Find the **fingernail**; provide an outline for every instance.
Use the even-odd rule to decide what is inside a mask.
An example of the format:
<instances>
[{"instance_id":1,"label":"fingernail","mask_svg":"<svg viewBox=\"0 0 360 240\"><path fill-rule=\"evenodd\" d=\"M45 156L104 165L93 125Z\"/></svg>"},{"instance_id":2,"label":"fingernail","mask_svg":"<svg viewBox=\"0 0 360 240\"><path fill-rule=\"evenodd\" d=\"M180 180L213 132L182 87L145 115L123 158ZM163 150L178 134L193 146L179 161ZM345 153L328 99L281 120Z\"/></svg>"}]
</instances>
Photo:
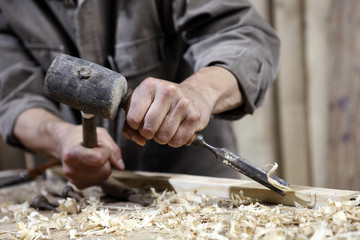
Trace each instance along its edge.
<instances>
[{"instance_id":1,"label":"fingernail","mask_svg":"<svg viewBox=\"0 0 360 240\"><path fill-rule=\"evenodd\" d=\"M131 140L136 142L138 144L142 146L144 146L146 143L146 139L145 139L141 137L136 137L135 135L134 139L131 139Z\"/></svg>"},{"instance_id":2,"label":"fingernail","mask_svg":"<svg viewBox=\"0 0 360 240\"><path fill-rule=\"evenodd\" d=\"M125 167L124 163L122 159L119 159L118 161L118 165L120 168L121 169L125 169Z\"/></svg>"}]
</instances>

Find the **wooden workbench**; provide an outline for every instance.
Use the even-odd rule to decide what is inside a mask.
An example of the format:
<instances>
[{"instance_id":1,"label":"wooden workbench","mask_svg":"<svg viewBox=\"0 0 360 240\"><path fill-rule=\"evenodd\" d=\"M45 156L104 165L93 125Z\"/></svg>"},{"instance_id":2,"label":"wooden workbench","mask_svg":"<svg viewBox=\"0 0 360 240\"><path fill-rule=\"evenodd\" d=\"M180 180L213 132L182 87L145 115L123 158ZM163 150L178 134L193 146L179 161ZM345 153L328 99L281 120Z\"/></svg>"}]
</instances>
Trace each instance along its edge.
<instances>
[{"instance_id":1,"label":"wooden workbench","mask_svg":"<svg viewBox=\"0 0 360 240\"><path fill-rule=\"evenodd\" d=\"M308 236L312 234L308 227L318 224L316 219L309 226L296 214L309 216L323 214L328 220L328 226L337 226L333 219L342 219L342 213L336 215L336 209L347 214L344 208L353 203L357 204L359 192L341 190L295 186L283 197L250 180L243 180L172 174L126 171L122 172L114 171L112 176L130 187L146 193L151 187L162 193L165 189L167 194L157 195L154 203L148 207L106 199L102 202L103 206L98 205L92 209L82 209L82 213L74 214L65 214L62 219L72 219L70 225L54 226L55 216L52 212L30 210L21 216L14 216L14 212L10 211L8 205L13 203L11 198L12 192L39 188L43 188L44 180L40 179L33 182L11 187L0 189L0 199L2 211L0 215L0 239L16 239L21 238L21 231L16 229L16 224L20 222L25 223L17 227L24 227L28 230L35 226L37 220L43 234L43 239L70 239L70 228L77 229L73 234L75 239L129 239L220 239L270 239L276 235L295 240L298 233L305 234L301 226L307 226ZM353 211L351 236L360 236L360 207L352 206ZM248 226L244 231L248 235L234 236L234 231L238 234L243 225L250 224L247 219L258 218L258 224L252 225L253 233ZM100 197L102 193L98 188L94 187L84 191L84 195L88 197L93 196ZM209 225L211 221L220 221L216 227L221 229L215 234ZM265 216L269 211L272 215L271 220L260 223L260 216ZM274 218L292 222L290 223L272 222ZM49 195L51 201L58 200ZM48 231L44 228L48 220ZM103 219L108 219L107 224L103 223ZM136 227L125 224L135 223ZM97 225L92 221L99 221ZM173 195L172 190L178 194ZM330 208L333 212L329 215Z\"/></svg>"}]
</instances>

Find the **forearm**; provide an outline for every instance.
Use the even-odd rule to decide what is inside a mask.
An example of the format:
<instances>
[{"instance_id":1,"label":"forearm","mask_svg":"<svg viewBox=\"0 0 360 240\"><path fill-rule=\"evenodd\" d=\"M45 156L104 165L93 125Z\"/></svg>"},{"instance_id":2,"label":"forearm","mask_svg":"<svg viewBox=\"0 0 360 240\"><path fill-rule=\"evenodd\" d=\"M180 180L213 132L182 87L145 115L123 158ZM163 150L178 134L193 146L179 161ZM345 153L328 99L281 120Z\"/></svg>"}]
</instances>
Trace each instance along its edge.
<instances>
[{"instance_id":1,"label":"forearm","mask_svg":"<svg viewBox=\"0 0 360 240\"><path fill-rule=\"evenodd\" d=\"M31 108L21 113L18 117L15 123L14 128L14 132L15 136L19 139L24 146L38 154L47 158L51 158L60 159L60 151L59 134L66 131L65 130L70 124L63 121L58 117L44 109L38 108Z\"/></svg>"},{"instance_id":2,"label":"forearm","mask_svg":"<svg viewBox=\"0 0 360 240\"><path fill-rule=\"evenodd\" d=\"M186 85L192 88L207 101L208 105L212 114L216 114L231 110L236 108L243 104L243 100L237 79L235 77L232 73L224 68L217 66L211 66L209 67L204 67L181 83L181 84Z\"/></svg>"}]
</instances>

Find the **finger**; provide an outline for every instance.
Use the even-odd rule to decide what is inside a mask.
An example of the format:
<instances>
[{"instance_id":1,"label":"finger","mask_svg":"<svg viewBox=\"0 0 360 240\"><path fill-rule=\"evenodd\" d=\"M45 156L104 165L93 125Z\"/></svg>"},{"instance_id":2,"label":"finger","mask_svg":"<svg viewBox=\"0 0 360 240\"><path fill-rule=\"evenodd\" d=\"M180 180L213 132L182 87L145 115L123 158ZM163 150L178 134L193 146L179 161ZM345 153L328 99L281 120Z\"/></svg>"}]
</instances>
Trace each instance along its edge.
<instances>
[{"instance_id":1,"label":"finger","mask_svg":"<svg viewBox=\"0 0 360 240\"><path fill-rule=\"evenodd\" d=\"M162 124L156 134L154 138L155 141L160 144L167 144L173 137L177 131L182 119L181 115L173 114L169 114L171 115L166 116Z\"/></svg>"},{"instance_id":2,"label":"finger","mask_svg":"<svg viewBox=\"0 0 360 240\"><path fill-rule=\"evenodd\" d=\"M104 164L109 158L110 156L110 150L109 148L105 146L101 146L94 148L87 148L80 146L76 146L78 147L73 148L70 150L65 152L64 154L63 161L68 164L71 165L81 165L96 166L100 166Z\"/></svg>"},{"instance_id":3,"label":"finger","mask_svg":"<svg viewBox=\"0 0 360 240\"><path fill-rule=\"evenodd\" d=\"M195 133L197 131L194 131L192 126L187 126L183 124L181 124L177 130L173 137L169 142L168 145L175 148L180 147L187 143Z\"/></svg>"},{"instance_id":4,"label":"finger","mask_svg":"<svg viewBox=\"0 0 360 240\"><path fill-rule=\"evenodd\" d=\"M123 170L125 167L122 157L120 149L116 144L109 143L105 144L108 146L110 151L109 156L108 158L107 158L114 167L120 170ZM99 143L99 147L102 147L102 143Z\"/></svg>"},{"instance_id":5,"label":"finger","mask_svg":"<svg viewBox=\"0 0 360 240\"><path fill-rule=\"evenodd\" d=\"M128 139L135 142L140 145L143 146L146 144L146 139L139 134L138 132L133 129L125 122L123 128L123 136Z\"/></svg>"},{"instance_id":6,"label":"finger","mask_svg":"<svg viewBox=\"0 0 360 240\"><path fill-rule=\"evenodd\" d=\"M110 150L110 155L109 159L112 165L116 168L120 170L123 170L125 167L122 157L121 151L119 147L110 136L105 129L101 128L99 128L98 131L99 147L101 147L104 145L108 146Z\"/></svg>"},{"instance_id":7,"label":"finger","mask_svg":"<svg viewBox=\"0 0 360 240\"><path fill-rule=\"evenodd\" d=\"M137 130L139 130L148 109L153 101L154 82L155 81L149 78L143 81L134 91L131 98L126 116L126 121L132 129Z\"/></svg>"},{"instance_id":8,"label":"finger","mask_svg":"<svg viewBox=\"0 0 360 240\"><path fill-rule=\"evenodd\" d=\"M122 157L120 148L116 145L117 146L113 146L111 156L110 154L110 159L109 159L112 165L113 166L119 170L124 170L125 168L125 166Z\"/></svg>"},{"instance_id":9,"label":"finger","mask_svg":"<svg viewBox=\"0 0 360 240\"><path fill-rule=\"evenodd\" d=\"M191 112L189 109L191 109L191 103L186 99L184 98L179 100L173 109L170 109L170 111L168 115L163 122L156 136L155 141L162 144L168 144L174 137L177 132L180 125L183 121ZM179 144L181 143L176 143Z\"/></svg>"},{"instance_id":10,"label":"finger","mask_svg":"<svg viewBox=\"0 0 360 240\"><path fill-rule=\"evenodd\" d=\"M99 167L90 167L85 165L83 166L81 165L76 167L72 167L67 165L63 165L63 169L64 173L74 185L80 189L81 189L98 184L99 184L106 180L111 173L111 167L109 162L106 162L105 164Z\"/></svg>"},{"instance_id":11,"label":"finger","mask_svg":"<svg viewBox=\"0 0 360 240\"><path fill-rule=\"evenodd\" d=\"M175 147L179 147L187 143L190 139L195 133L196 132L202 130L195 127L196 126L197 126L199 122L199 118L198 114L190 114L182 121L174 136L173 137L169 142L169 146Z\"/></svg>"},{"instance_id":12,"label":"finger","mask_svg":"<svg viewBox=\"0 0 360 240\"><path fill-rule=\"evenodd\" d=\"M166 116L169 112L170 107L170 103L168 100L171 96L171 91L167 91L167 92L160 94L156 95L154 100L147 112L144 118L144 119L143 123L139 129L139 133L146 139L152 139L158 131L164 120Z\"/></svg>"}]
</instances>

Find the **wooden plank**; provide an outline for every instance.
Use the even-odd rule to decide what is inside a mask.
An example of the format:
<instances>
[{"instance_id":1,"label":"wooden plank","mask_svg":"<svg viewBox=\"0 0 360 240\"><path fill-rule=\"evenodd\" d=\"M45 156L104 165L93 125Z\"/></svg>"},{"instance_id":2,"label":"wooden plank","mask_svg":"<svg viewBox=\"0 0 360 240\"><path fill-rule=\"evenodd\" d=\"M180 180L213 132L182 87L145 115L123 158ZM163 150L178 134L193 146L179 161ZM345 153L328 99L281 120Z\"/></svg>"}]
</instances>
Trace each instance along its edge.
<instances>
[{"instance_id":1,"label":"wooden plank","mask_svg":"<svg viewBox=\"0 0 360 240\"><path fill-rule=\"evenodd\" d=\"M231 198L232 194L239 194L242 190L244 197L249 197L260 202L275 204L281 204L289 206L315 208L327 205L330 198L333 201L343 201L358 196L360 192L352 191L318 188L299 186L295 185L291 186L292 190L287 193L284 197L268 189L254 181L234 179L209 177L178 174L157 173L137 171L113 171L112 176L118 180L133 188L146 189L153 187L157 190L161 191L166 189L178 192L198 192L196 193L227 199Z\"/></svg>"},{"instance_id":2,"label":"wooden plank","mask_svg":"<svg viewBox=\"0 0 360 240\"><path fill-rule=\"evenodd\" d=\"M329 100L330 112L330 123L329 150L328 154L329 160L328 164L329 175L328 179L330 186L343 189L360 189L360 145L360 127L360 49L360 2L356 0L343 1L339 0L331 0L330 21L330 37L331 47L329 52L331 61L329 67L330 102Z\"/></svg>"},{"instance_id":3,"label":"wooden plank","mask_svg":"<svg viewBox=\"0 0 360 240\"><path fill-rule=\"evenodd\" d=\"M327 171L324 171L324 166L327 166L328 132L328 128L329 110L327 106L328 102L328 94L329 90L328 77L329 55L328 53L331 48L329 40L329 28L330 24L329 19L330 1L318 1L306 0L305 9L306 26L305 39L305 51L307 75L307 102L309 129L310 156L312 173L312 186L323 187L327 187Z\"/></svg>"},{"instance_id":4,"label":"wooden plank","mask_svg":"<svg viewBox=\"0 0 360 240\"><path fill-rule=\"evenodd\" d=\"M302 0L295 0L291 1L285 0L276 0L274 6L274 25L281 40L280 59L280 69L278 81L276 83L276 92L279 116L280 153L282 161L280 166L285 173L283 177L290 183L304 185L312 185L310 172L311 168L309 156L307 115L306 106L306 85L304 69L303 29Z\"/></svg>"}]
</instances>

